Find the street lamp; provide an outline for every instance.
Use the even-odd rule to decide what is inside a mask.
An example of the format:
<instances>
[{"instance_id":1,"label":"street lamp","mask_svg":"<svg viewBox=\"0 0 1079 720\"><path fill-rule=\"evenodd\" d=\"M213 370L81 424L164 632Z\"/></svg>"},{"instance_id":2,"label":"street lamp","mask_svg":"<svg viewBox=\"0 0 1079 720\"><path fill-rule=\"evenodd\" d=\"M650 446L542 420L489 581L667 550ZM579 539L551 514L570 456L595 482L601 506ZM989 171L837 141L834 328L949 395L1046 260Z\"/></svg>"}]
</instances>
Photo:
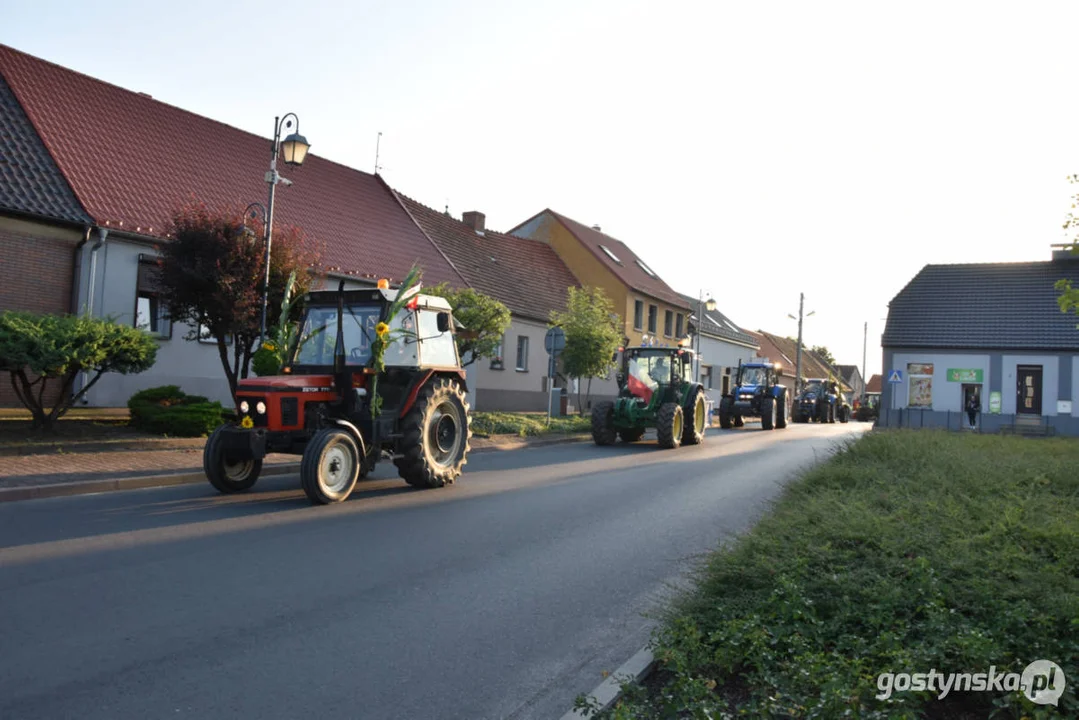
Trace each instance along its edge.
<instances>
[{"instance_id":1,"label":"street lamp","mask_svg":"<svg viewBox=\"0 0 1079 720\"><path fill-rule=\"evenodd\" d=\"M277 170L277 160L279 152L287 165L301 166L310 146L304 137L298 133L299 118L293 113L287 113L284 118L275 117L274 135L271 147L271 158L270 169L264 177L269 186L269 198L265 213L265 272L261 313L260 336L260 347L265 338L267 319L268 292L270 281L270 266L275 189L278 183L293 184L289 180L280 176ZM292 127L295 119L296 130L281 141L280 137L283 129Z\"/></svg>"},{"instance_id":2,"label":"street lamp","mask_svg":"<svg viewBox=\"0 0 1079 720\"><path fill-rule=\"evenodd\" d=\"M804 293L800 293L799 315L796 319L793 314L788 314L789 318L798 320L797 358L796 361L795 396L799 393L801 385L802 343L803 312L804 308ZM804 316L807 317L814 315L816 311L812 311Z\"/></svg>"},{"instance_id":3,"label":"street lamp","mask_svg":"<svg viewBox=\"0 0 1079 720\"><path fill-rule=\"evenodd\" d=\"M700 371L701 367L700 356L700 341L704 320L703 314L704 310L711 312L716 310L717 304L710 294L706 301L704 298L704 292L702 289L699 293L697 319L695 360L696 364L695 381L700 384Z\"/></svg>"}]
</instances>

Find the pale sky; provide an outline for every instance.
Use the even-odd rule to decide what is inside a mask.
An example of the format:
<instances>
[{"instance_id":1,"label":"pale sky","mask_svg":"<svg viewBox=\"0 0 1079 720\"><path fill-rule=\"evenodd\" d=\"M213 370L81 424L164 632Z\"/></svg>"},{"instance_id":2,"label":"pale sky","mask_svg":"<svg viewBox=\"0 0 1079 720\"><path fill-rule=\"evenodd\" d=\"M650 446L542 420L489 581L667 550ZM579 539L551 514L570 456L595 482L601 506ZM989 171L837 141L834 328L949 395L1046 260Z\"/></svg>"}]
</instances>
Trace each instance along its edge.
<instances>
[{"instance_id":1,"label":"pale sky","mask_svg":"<svg viewBox=\"0 0 1079 720\"><path fill-rule=\"evenodd\" d=\"M5 3L0 41L36 56L260 135L271 136L274 116L295 111L314 153L371 173L380 130L382 174L393 187L432 207L483 211L492 229L507 230L547 207L604 230L630 246L673 287L688 294L711 291L723 312L745 328L795 336L799 292L806 294L805 343L828 345L841 363L862 364L863 321L869 323L868 372L880 372L879 340L890 299L927 263L1045 260L1061 233L1074 188L1065 177L1079 171L1079 122L1075 42L1079 3L867 2L652 2L592 0L367 2L63 2Z\"/></svg>"}]
</instances>

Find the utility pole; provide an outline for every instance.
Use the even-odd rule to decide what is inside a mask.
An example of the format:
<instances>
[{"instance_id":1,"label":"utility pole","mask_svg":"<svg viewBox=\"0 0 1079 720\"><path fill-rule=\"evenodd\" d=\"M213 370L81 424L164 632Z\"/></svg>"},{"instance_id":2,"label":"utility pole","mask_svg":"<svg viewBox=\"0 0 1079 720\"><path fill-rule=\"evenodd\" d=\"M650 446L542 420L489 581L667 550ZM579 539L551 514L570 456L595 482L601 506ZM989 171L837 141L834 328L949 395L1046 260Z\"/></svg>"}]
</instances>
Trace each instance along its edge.
<instances>
[{"instance_id":1,"label":"utility pole","mask_svg":"<svg viewBox=\"0 0 1079 720\"><path fill-rule=\"evenodd\" d=\"M860 400L860 405L864 405L866 401L866 387L867 383L866 372L867 342L867 331L868 323L866 320L864 324L863 345L863 359L861 375L862 375L862 383L863 385Z\"/></svg>"},{"instance_id":2,"label":"utility pole","mask_svg":"<svg viewBox=\"0 0 1079 720\"><path fill-rule=\"evenodd\" d=\"M800 391L801 379L803 327L804 293L800 293L798 324L797 352L796 359L796 374L794 391L796 398Z\"/></svg>"}]
</instances>

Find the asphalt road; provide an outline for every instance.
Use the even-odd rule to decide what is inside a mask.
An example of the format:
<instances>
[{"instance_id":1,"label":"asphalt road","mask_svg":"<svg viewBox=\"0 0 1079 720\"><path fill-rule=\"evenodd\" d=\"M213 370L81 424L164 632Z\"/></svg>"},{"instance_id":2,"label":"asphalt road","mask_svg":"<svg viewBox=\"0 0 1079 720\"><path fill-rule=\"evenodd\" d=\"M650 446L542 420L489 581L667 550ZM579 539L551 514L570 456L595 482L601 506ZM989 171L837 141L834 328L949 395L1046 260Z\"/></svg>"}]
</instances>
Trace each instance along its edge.
<instances>
[{"instance_id":1,"label":"asphalt road","mask_svg":"<svg viewBox=\"0 0 1079 720\"><path fill-rule=\"evenodd\" d=\"M704 552L752 525L787 479L869 425L795 425L783 431L711 430L704 446L663 451L652 442L603 448L586 443L474 455L457 487L417 492L398 480L387 462L343 505L310 507L294 476L265 478L250 494L224 497L201 485L0 504L0 718L341 718L555 718L647 642L652 612Z\"/></svg>"}]
</instances>

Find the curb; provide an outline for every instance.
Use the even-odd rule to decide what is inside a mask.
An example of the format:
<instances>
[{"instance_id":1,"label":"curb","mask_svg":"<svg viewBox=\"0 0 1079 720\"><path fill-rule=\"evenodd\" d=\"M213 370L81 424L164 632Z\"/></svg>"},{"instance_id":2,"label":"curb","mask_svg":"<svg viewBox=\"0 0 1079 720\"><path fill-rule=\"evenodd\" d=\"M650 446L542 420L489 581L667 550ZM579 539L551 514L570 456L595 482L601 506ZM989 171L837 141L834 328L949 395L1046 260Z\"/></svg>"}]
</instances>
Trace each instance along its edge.
<instances>
[{"instance_id":1,"label":"curb","mask_svg":"<svg viewBox=\"0 0 1079 720\"><path fill-rule=\"evenodd\" d=\"M650 673L655 665L655 659L650 649L646 646L639 651L609 676L587 696L598 704L599 708L594 714L590 711L572 710L563 715L561 720L585 720L609 709L616 701L621 694L621 684L628 679L634 682L638 682Z\"/></svg>"},{"instance_id":2,"label":"curb","mask_svg":"<svg viewBox=\"0 0 1079 720\"><path fill-rule=\"evenodd\" d=\"M203 470L176 473L158 474L124 478L63 482L24 487L0 488L0 503L16 501L108 492L202 483L207 481ZM517 442L503 446L493 446L474 448L472 453L501 452L566 443L581 442L591 438L587 435L573 435L566 437ZM261 476L268 476L299 473L300 462L278 464L264 467Z\"/></svg>"},{"instance_id":3,"label":"curb","mask_svg":"<svg viewBox=\"0 0 1079 720\"><path fill-rule=\"evenodd\" d=\"M207 481L203 471L142 476L116 479L92 480L9 488L0 488L0 503L6 502L117 491L202 483ZM300 463L283 463L262 468L261 476L272 476L299 472Z\"/></svg>"}]
</instances>

